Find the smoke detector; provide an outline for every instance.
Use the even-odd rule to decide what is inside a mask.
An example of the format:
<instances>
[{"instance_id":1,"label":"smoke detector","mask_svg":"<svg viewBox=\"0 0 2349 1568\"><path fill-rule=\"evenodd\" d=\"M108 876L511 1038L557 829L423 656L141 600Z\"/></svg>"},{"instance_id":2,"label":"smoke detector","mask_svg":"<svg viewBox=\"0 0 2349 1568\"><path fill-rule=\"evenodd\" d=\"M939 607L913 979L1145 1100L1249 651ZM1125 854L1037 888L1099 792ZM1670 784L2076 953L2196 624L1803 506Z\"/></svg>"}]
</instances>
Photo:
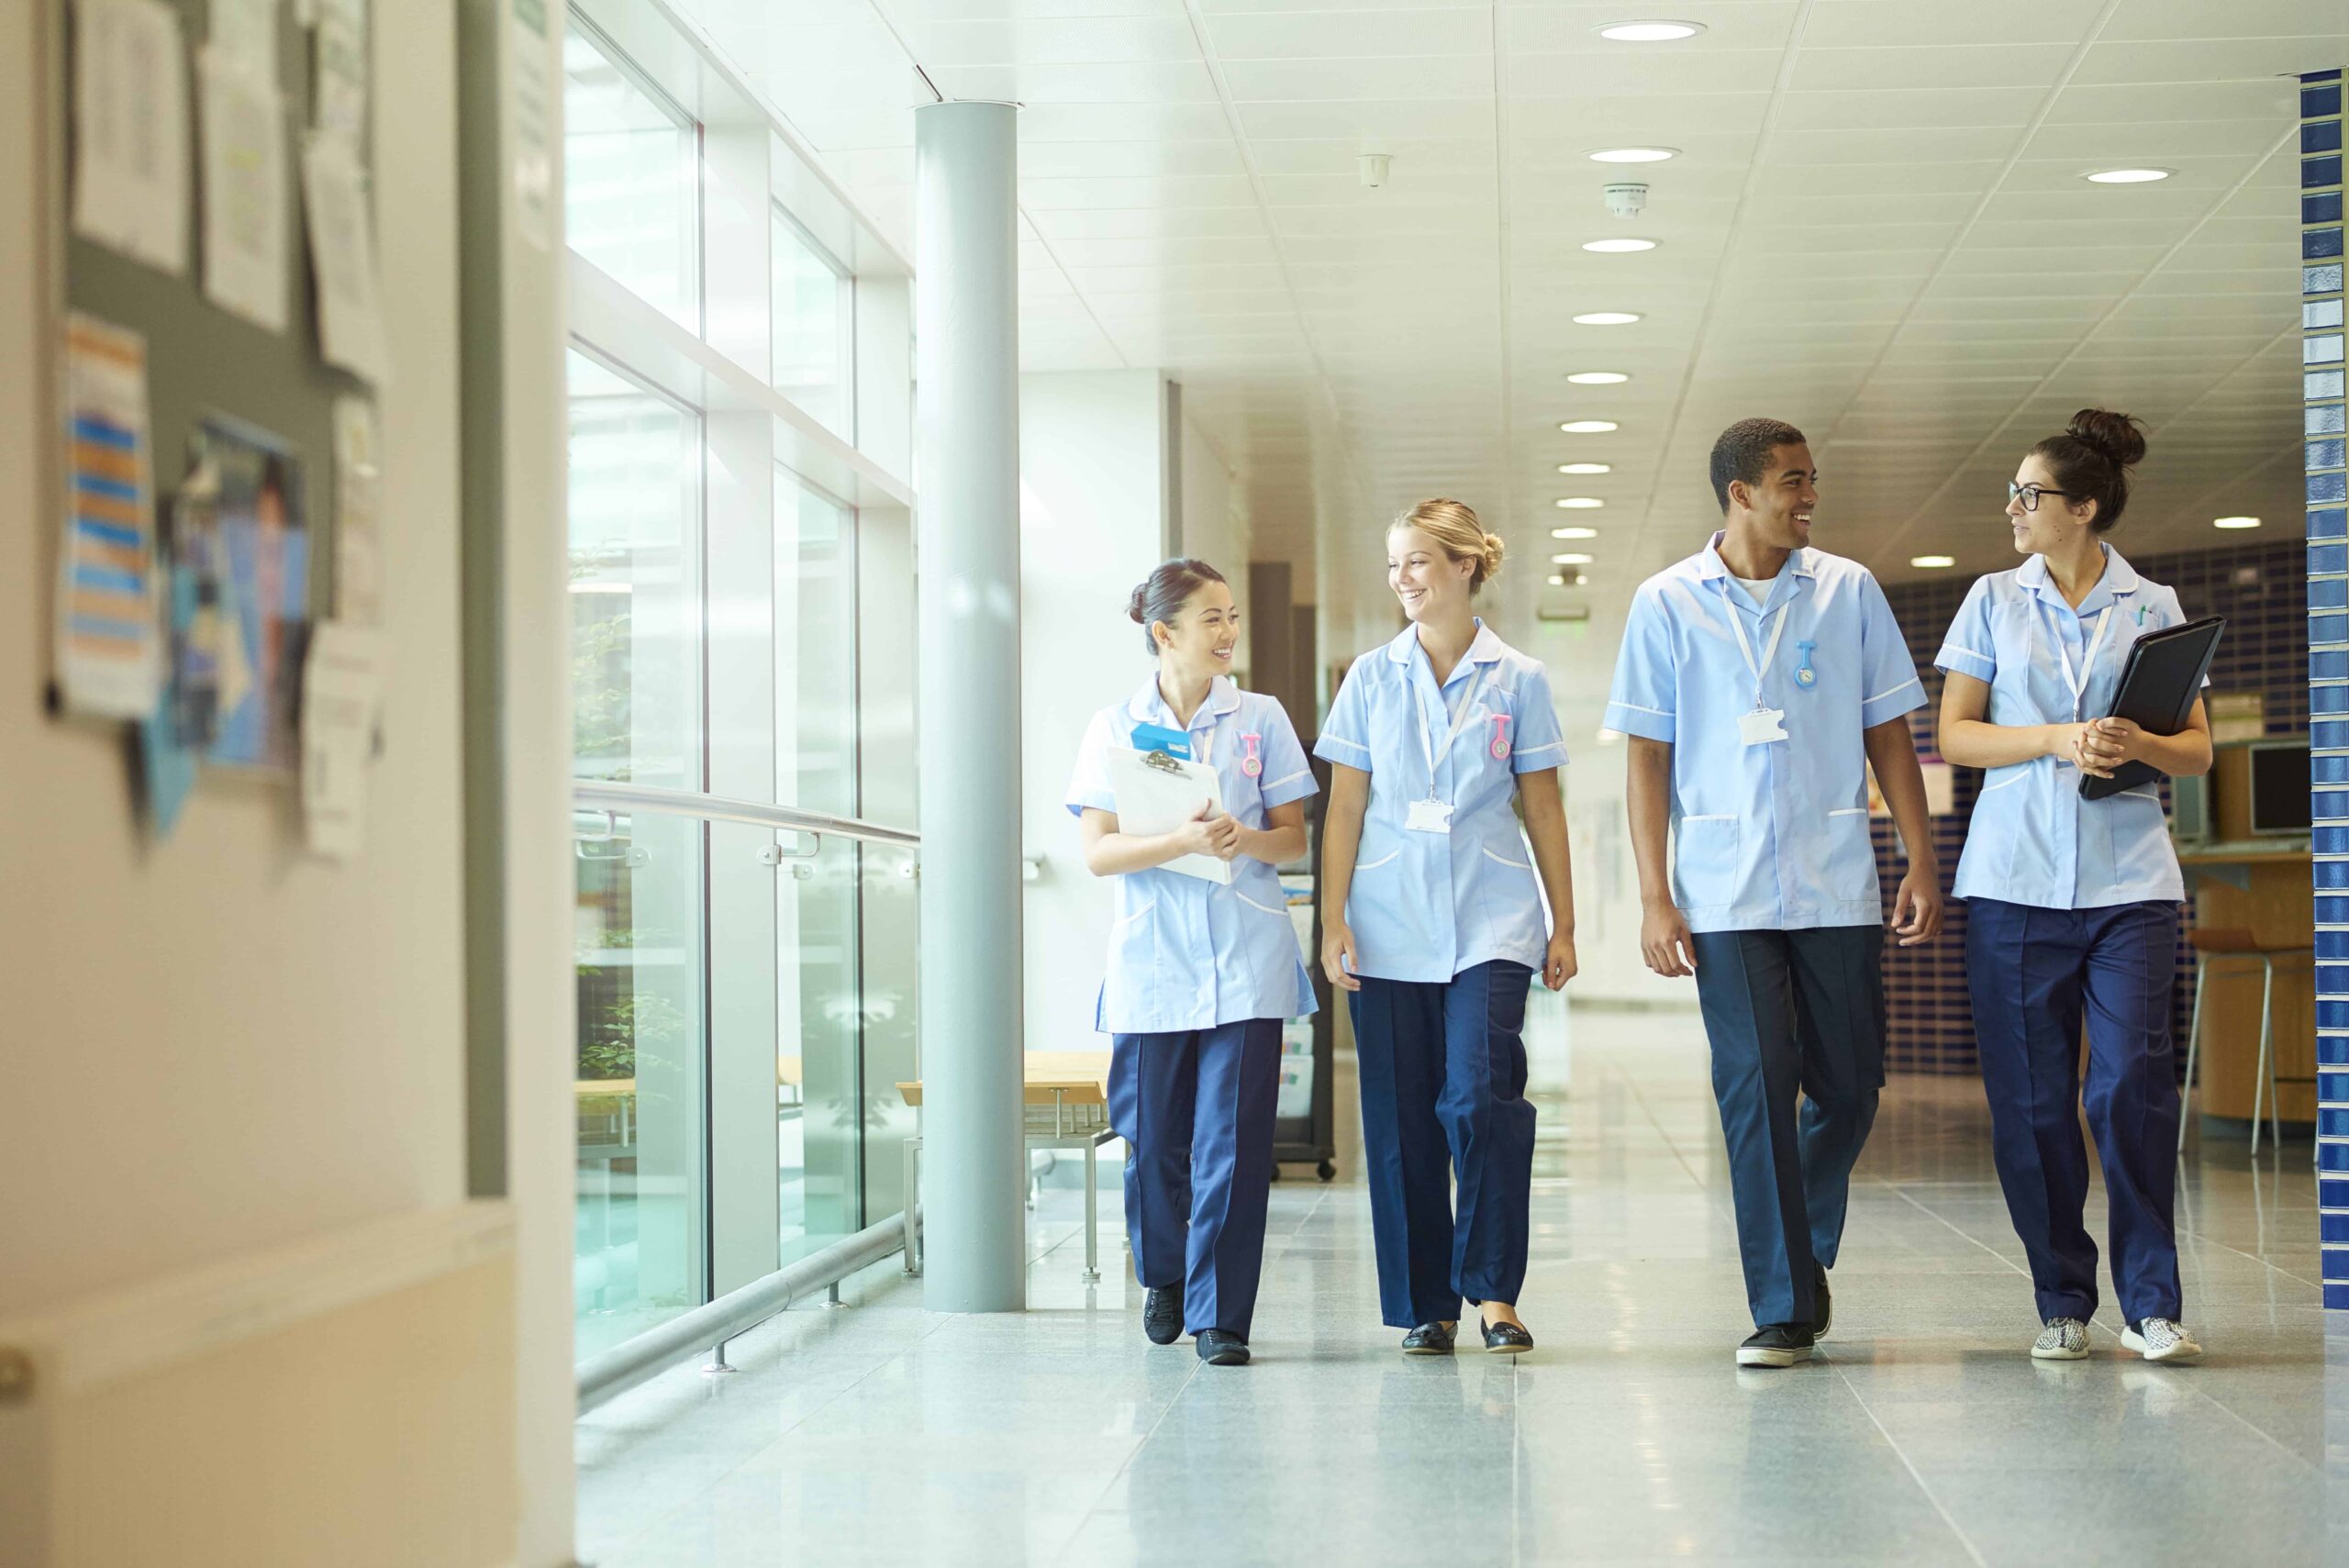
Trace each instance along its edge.
<instances>
[{"instance_id":1,"label":"smoke detector","mask_svg":"<svg viewBox=\"0 0 2349 1568\"><path fill-rule=\"evenodd\" d=\"M1637 217L1644 209L1649 190L1647 183L1636 182L1611 183L1603 187L1603 196L1609 215L1619 218Z\"/></svg>"},{"instance_id":2,"label":"smoke detector","mask_svg":"<svg viewBox=\"0 0 2349 1568\"><path fill-rule=\"evenodd\" d=\"M1361 183L1367 188L1380 188L1386 181L1392 161L1391 154L1380 152L1365 152L1359 156Z\"/></svg>"}]
</instances>

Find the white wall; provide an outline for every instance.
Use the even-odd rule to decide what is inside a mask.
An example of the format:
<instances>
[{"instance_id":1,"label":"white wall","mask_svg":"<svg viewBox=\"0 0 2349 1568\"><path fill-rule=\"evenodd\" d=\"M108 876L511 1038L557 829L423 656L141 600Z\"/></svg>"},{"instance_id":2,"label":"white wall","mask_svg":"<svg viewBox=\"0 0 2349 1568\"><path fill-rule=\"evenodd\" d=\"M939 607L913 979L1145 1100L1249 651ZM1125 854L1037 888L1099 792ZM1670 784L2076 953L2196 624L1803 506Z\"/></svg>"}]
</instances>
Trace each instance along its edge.
<instances>
[{"instance_id":1,"label":"white wall","mask_svg":"<svg viewBox=\"0 0 2349 1568\"><path fill-rule=\"evenodd\" d=\"M1020 379L1022 504L1022 820L1024 852L1043 858L1042 874L1025 893L1025 1015L1029 1051L1104 1051L1108 1041L1093 1029L1110 904L1108 884L1084 870L1074 820L1062 804L1085 728L1095 711L1129 695L1153 669L1139 629L1126 616L1126 595L1161 560L1164 498L1164 383L1154 370L1028 374Z\"/></svg>"},{"instance_id":2,"label":"white wall","mask_svg":"<svg viewBox=\"0 0 2349 1568\"><path fill-rule=\"evenodd\" d=\"M463 1196L462 828L460 803L456 190L453 0L413 0L377 23L376 130L382 275L395 381L382 400L390 673L366 855L344 867L304 856L290 788L210 784L198 791L170 842L148 847L138 829L121 728L56 724L41 712L50 654L41 587L54 560L55 518L42 480L53 440L42 381L41 214L36 192L33 18L50 6L0 6L0 950L8 954L9 995L0 1013L0 1066L14 1111L0 1151L0 1317L378 1216L455 1202Z\"/></svg>"},{"instance_id":3,"label":"white wall","mask_svg":"<svg viewBox=\"0 0 2349 1568\"><path fill-rule=\"evenodd\" d=\"M1180 553L1209 562L1228 577L1242 613L1240 642L1235 651L1234 672L1244 685L1252 668L1251 634L1254 624L1254 607L1247 603L1252 541L1243 495L1223 455L1191 418L1183 418L1180 432L1181 514L1178 531Z\"/></svg>"}]
</instances>

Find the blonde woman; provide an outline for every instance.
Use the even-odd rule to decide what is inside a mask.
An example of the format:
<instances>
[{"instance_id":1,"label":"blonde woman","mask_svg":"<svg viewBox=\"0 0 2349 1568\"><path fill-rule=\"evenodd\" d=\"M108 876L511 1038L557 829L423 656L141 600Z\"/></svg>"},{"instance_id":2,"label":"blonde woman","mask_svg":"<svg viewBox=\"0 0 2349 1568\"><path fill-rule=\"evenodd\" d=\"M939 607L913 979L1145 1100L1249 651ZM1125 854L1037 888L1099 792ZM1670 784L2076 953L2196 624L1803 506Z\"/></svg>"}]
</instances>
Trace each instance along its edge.
<instances>
[{"instance_id":1,"label":"blonde woman","mask_svg":"<svg viewBox=\"0 0 2349 1568\"><path fill-rule=\"evenodd\" d=\"M1484 1348L1505 1354L1531 1350L1533 1340L1515 1309L1527 1263L1534 1108L1527 1099L1522 1018L1534 974L1555 991L1575 973L1571 874L1558 773L1566 757L1543 666L1508 647L1474 614L1474 597L1499 569L1503 547L1464 504L1436 498L1412 507L1387 533L1388 579L1409 625L1397 639L1353 662L1315 748L1334 771L1324 831L1324 968L1333 986L1348 993L1356 1036L1383 1320L1406 1329L1405 1354L1451 1354L1463 1298L1480 1307Z\"/></svg>"}]
</instances>

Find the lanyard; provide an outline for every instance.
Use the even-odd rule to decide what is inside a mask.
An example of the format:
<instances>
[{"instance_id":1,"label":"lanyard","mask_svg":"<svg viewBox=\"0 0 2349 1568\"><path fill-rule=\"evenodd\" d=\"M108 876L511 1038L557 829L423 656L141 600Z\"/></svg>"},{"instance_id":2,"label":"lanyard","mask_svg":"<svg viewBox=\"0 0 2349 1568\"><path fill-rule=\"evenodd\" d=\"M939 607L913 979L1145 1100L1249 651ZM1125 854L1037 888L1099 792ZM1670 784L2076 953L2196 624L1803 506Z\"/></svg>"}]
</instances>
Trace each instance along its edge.
<instances>
[{"instance_id":1,"label":"lanyard","mask_svg":"<svg viewBox=\"0 0 2349 1568\"><path fill-rule=\"evenodd\" d=\"M1777 618L1767 645L1759 662L1755 658L1751 642L1734 606L1731 604L1724 589L1721 595L1724 610L1733 629L1742 656L1754 682L1754 707L1757 712L1764 707L1763 688L1763 671L1773 662L1787 624L1787 611L1792 603L1783 604L1775 612L1765 612L1762 618L1767 619L1774 613Z\"/></svg>"},{"instance_id":2,"label":"lanyard","mask_svg":"<svg viewBox=\"0 0 2349 1568\"><path fill-rule=\"evenodd\" d=\"M1454 714L1441 753L1434 748L1429 737L1429 723L1425 713L1423 694L1414 679L1411 685L1419 722L1418 728L1430 770L1430 800L1438 799L1436 768L1439 756L1447 756L1464 728L1486 673L1486 666L1479 665L1475 676Z\"/></svg>"},{"instance_id":3,"label":"lanyard","mask_svg":"<svg viewBox=\"0 0 2349 1568\"><path fill-rule=\"evenodd\" d=\"M2111 614L2112 606L2109 602L2098 619L2094 633L2088 640L2079 669L2076 673L2059 625L2054 635L2055 648L2061 661L2064 679L2073 696L2072 719L2078 721L2087 683L2092 673L2094 660Z\"/></svg>"}]
</instances>

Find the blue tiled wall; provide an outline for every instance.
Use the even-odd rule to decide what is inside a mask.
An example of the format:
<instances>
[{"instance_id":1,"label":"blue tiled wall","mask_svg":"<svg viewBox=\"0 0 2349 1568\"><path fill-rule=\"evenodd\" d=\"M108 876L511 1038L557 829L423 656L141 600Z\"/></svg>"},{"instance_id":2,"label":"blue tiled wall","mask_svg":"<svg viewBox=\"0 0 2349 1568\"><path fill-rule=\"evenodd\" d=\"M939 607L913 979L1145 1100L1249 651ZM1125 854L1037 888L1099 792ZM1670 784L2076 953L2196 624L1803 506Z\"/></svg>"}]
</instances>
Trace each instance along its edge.
<instances>
[{"instance_id":1,"label":"blue tiled wall","mask_svg":"<svg viewBox=\"0 0 2349 1568\"><path fill-rule=\"evenodd\" d=\"M2265 692L2266 730L2278 736L2304 733L2309 728L2306 675L2310 600L2301 542L2293 539L2167 554L2132 555L2125 517L2111 541L2146 578L2174 587L2188 617L2221 615L2230 622L2210 675L2214 690ZM1942 937L1922 948L1887 951L1889 1065L1896 1071L1974 1075L1978 1064L1964 970L1965 906L1951 902ZM1912 717L1922 756L1938 760L1937 720L1942 676L1931 664L1973 579L1956 576L1889 585L1886 591L1928 691L1929 706ZM1952 883L1982 775L1977 770L1955 770L1955 811L1934 819L1936 848L1945 893ZM1875 823L1879 873L1887 905L1905 866L1889 823ZM2192 971L2181 914L2176 1038L2183 1041L2191 1002Z\"/></svg>"},{"instance_id":2,"label":"blue tiled wall","mask_svg":"<svg viewBox=\"0 0 2349 1568\"><path fill-rule=\"evenodd\" d=\"M2343 72L2337 70L2303 75L2301 93L2301 178L2304 410L2310 706L2319 718L2313 734L2315 850L2314 882L2319 951L2324 957L2349 954L2349 902L2336 892L2349 884L2349 792L2324 786L2349 783L2349 475L2344 467L2343 240ZM2318 970L2318 1162L2323 1297L2327 1307L2349 1309L2349 964L2320 963Z\"/></svg>"}]
</instances>

